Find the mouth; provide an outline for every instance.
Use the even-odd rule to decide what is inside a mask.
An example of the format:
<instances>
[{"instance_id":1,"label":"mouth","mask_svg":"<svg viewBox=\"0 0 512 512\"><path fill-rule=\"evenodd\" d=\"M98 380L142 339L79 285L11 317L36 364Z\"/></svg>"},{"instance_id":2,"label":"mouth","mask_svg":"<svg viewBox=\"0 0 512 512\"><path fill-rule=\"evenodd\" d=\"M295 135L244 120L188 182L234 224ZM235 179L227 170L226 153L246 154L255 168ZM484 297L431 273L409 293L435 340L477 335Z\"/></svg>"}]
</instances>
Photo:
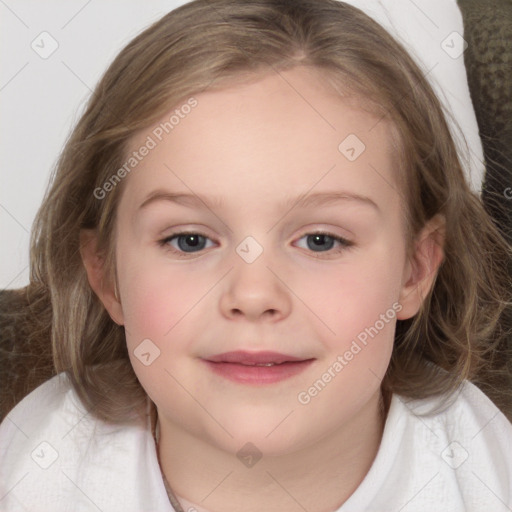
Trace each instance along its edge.
<instances>
[{"instance_id":1,"label":"mouth","mask_svg":"<svg viewBox=\"0 0 512 512\"><path fill-rule=\"evenodd\" d=\"M236 351L219 354L206 359L211 362L231 363L252 366L267 366L281 364L289 362L295 362L307 360L312 358L304 358L268 351L254 352Z\"/></svg>"},{"instance_id":2,"label":"mouth","mask_svg":"<svg viewBox=\"0 0 512 512\"><path fill-rule=\"evenodd\" d=\"M205 363L214 373L234 382L256 385L268 384L278 382L292 377L304 371L316 358L304 358L273 352L255 352L235 351L211 356L203 360Z\"/></svg>"}]
</instances>

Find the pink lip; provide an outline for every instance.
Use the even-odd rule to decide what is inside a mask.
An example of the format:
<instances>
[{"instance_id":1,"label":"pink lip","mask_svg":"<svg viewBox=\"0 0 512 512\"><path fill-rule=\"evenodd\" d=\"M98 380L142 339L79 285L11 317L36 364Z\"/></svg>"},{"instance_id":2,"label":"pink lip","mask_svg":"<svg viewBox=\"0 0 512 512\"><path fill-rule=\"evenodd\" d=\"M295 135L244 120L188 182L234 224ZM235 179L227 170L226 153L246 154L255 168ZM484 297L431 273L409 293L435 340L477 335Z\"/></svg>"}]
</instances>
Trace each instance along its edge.
<instances>
[{"instance_id":1,"label":"pink lip","mask_svg":"<svg viewBox=\"0 0 512 512\"><path fill-rule=\"evenodd\" d=\"M240 383L256 385L269 384L281 381L296 375L305 370L314 360L313 358L308 359L304 359L274 352L259 352L253 353L241 351L225 353L210 357L204 360L205 364L215 373L229 380ZM268 364L275 363L275 366L255 366L258 364Z\"/></svg>"}]
</instances>

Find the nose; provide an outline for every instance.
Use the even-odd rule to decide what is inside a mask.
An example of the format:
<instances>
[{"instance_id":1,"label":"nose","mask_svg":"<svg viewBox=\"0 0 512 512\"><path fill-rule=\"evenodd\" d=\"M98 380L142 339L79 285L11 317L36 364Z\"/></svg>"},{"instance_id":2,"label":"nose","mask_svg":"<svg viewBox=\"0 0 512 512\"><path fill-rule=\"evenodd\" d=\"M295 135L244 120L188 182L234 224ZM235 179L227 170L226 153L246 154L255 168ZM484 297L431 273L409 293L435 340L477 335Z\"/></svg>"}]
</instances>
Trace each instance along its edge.
<instances>
[{"instance_id":1,"label":"nose","mask_svg":"<svg viewBox=\"0 0 512 512\"><path fill-rule=\"evenodd\" d=\"M236 320L276 322L285 318L290 314L291 308L290 290L285 277L280 275L278 270L274 269L266 257L265 252L255 261L248 263L236 255L234 262L234 268L228 275L220 300L220 308L223 315L231 320Z\"/></svg>"}]
</instances>

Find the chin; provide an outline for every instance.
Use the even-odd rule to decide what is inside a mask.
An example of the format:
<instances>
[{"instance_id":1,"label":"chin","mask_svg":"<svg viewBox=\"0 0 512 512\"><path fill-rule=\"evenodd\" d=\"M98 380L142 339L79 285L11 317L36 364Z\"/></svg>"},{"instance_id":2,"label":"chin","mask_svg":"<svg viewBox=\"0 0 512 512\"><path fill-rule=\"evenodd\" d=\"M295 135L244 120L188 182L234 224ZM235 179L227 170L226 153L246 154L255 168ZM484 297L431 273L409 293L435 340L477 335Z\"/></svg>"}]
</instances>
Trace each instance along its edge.
<instances>
[{"instance_id":1,"label":"chin","mask_svg":"<svg viewBox=\"0 0 512 512\"><path fill-rule=\"evenodd\" d=\"M292 418L293 414L283 421L284 417L281 413L279 417L269 415L266 419L252 415L246 418L239 418L232 421L226 421L222 423L225 428L233 437L229 437L219 430L215 431L215 438L210 440L220 448L231 453L239 458L245 455L259 455L265 457L274 457L287 455L297 451L311 443L311 430L305 429L301 432L296 429L297 423Z\"/></svg>"}]
</instances>

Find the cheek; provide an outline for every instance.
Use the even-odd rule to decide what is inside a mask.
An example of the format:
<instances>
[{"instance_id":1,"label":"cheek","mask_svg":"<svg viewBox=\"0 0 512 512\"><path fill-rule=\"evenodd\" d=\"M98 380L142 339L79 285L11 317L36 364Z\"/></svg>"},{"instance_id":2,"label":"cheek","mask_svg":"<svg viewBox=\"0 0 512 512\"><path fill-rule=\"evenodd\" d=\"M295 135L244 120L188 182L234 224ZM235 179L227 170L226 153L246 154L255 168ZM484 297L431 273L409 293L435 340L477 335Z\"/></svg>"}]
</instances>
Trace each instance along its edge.
<instances>
[{"instance_id":1,"label":"cheek","mask_svg":"<svg viewBox=\"0 0 512 512\"><path fill-rule=\"evenodd\" d=\"M388 367L393 348L396 316L401 307L397 300L399 293L399 267L392 264L393 258L388 250L371 260L359 259L358 264L347 266L347 271L337 271L322 277L307 299L316 305L310 309L318 311L322 321L317 331L318 338L325 350L325 356L319 363L313 377L304 383L296 398L298 403L306 407L302 411L315 417L331 417L333 425L351 417L377 392ZM332 411L336 403L336 413Z\"/></svg>"},{"instance_id":2,"label":"cheek","mask_svg":"<svg viewBox=\"0 0 512 512\"><path fill-rule=\"evenodd\" d=\"M330 348L343 348L361 333L360 338L364 340L364 333L376 326L382 339L393 335L393 325L396 318L396 310L401 307L396 303L399 296L401 276L399 266L393 263L393 257L388 250L368 258L360 257L357 265L352 265L315 275L313 284L310 279L305 278L301 287L305 292L304 301L317 316L323 325L321 337Z\"/></svg>"},{"instance_id":3,"label":"cheek","mask_svg":"<svg viewBox=\"0 0 512 512\"><path fill-rule=\"evenodd\" d=\"M161 264L157 264L144 256L144 251L127 253L118 252L122 255L118 260L118 276L122 293L121 299L126 332L131 344L146 338L160 340L185 313L183 304L190 302L185 299L188 294L184 278L180 280L179 273L175 272L171 275Z\"/></svg>"},{"instance_id":4,"label":"cheek","mask_svg":"<svg viewBox=\"0 0 512 512\"><path fill-rule=\"evenodd\" d=\"M184 278L181 283L178 276L167 275L153 265L140 264L131 266L132 271L124 274L122 304L125 323L126 342L132 366L141 384L152 399L157 403L163 389L173 389L173 381L167 371L174 372L173 361L181 356L187 350L186 337L180 337L180 329L186 324L187 314L190 309L192 291L187 289ZM120 271L119 280L123 279Z\"/></svg>"}]
</instances>

